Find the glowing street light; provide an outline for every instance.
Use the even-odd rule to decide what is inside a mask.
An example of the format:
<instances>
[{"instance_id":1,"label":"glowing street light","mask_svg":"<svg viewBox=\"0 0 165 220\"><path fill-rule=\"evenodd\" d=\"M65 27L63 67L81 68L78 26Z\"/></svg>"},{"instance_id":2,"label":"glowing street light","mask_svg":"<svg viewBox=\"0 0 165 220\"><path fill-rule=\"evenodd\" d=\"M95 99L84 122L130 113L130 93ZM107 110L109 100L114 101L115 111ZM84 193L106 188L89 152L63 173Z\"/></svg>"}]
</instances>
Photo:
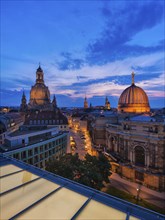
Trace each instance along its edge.
<instances>
[{"instance_id":1,"label":"glowing street light","mask_svg":"<svg viewBox=\"0 0 165 220\"><path fill-rule=\"evenodd\" d=\"M136 200L137 204L139 200L140 188L139 187L136 188L137 192Z\"/></svg>"}]
</instances>

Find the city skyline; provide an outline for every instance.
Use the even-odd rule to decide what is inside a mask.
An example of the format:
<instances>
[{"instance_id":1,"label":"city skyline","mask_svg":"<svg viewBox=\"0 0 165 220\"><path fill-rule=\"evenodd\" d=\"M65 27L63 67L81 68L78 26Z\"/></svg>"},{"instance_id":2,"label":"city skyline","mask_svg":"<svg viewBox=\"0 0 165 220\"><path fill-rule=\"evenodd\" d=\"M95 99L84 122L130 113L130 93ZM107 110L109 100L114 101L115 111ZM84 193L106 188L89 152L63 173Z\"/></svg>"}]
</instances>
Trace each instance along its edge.
<instances>
[{"instance_id":1,"label":"city skyline","mask_svg":"<svg viewBox=\"0 0 165 220\"><path fill-rule=\"evenodd\" d=\"M136 85L144 89L148 96L151 108L157 108L164 107L164 70L165 65L164 60L165 56L164 45L164 1L126 1L39 1L1 1L1 105L20 105L23 89L29 103L29 94L31 87L35 82L35 73L40 61L44 72L45 84L49 87L51 94L51 98L55 94L57 98L57 103L59 107L83 106L85 94L90 102L94 105L104 105L106 95L108 97L112 107L117 107L119 97L124 89L128 87L131 83L131 72L135 71L135 81Z\"/></svg>"}]
</instances>

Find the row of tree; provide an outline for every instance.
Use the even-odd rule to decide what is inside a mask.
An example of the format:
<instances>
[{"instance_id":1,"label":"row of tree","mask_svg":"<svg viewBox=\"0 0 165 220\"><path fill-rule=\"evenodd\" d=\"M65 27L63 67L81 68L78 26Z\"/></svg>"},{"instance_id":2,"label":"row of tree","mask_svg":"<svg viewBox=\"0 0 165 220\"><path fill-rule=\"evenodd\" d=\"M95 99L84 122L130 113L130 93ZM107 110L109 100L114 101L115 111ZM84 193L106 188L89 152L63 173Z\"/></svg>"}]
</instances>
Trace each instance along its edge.
<instances>
[{"instance_id":1,"label":"row of tree","mask_svg":"<svg viewBox=\"0 0 165 220\"><path fill-rule=\"evenodd\" d=\"M103 154L99 154L99 156L98 157L89 155L90 154L86 154L85 159L86 160L80 160L78 154L73 155L71 154L65 154L67 155L61 157L59 160L53 159L50 160L46 165L46 170L50 171L51 172L64 177L75 181L88 186L99 190L104 186L104 182L109 182L108 178L111 174L110 169L110 164L108 160Z\"/></svg>"}]
</instances>

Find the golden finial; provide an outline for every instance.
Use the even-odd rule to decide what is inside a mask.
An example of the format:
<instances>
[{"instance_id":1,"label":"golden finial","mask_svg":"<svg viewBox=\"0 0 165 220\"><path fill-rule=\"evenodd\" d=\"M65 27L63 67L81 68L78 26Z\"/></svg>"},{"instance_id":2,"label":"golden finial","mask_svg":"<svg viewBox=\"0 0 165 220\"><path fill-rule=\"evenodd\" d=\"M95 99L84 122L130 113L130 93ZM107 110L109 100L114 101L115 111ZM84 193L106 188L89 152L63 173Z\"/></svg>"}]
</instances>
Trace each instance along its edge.
<instances>
[{"instance_id":1,"label":"golden finial","mask_svg":"<svg viewBox=\"0 0 165 220\"><path fill-rule=\"evenodd\" d=\"M132 72L132 84L134 84L134 80L135 74L136 73Z\"/></svg>"}]
</instances>

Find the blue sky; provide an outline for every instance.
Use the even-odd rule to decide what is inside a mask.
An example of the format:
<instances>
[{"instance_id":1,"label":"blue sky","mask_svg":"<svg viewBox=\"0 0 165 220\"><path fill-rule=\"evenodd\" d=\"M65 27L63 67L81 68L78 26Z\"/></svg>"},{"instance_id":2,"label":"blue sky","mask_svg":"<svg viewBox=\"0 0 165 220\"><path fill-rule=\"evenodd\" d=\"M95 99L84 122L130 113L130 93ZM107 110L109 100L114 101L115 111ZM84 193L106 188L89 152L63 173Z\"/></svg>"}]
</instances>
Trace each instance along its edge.
<instances>
[{"instance_id":1,"label":"blue sky","mask_svg":"<svg viewBox=\"0 0 165 220\"><path fill-rule=\"evenodd\" d=\"M135 80L136 84L144 89L149 97L150 105L153 108L165 106L164 100L165 68L165 48L164 44L165 32L165 23L164 25L165 14L164 10L165 4L163 0L152 1L146 0L132 0L87 1L63 1L25 0L19 1L1 0L1 101L0 105L20 105L21 96L24 88L28 102L31 87L35 82L35 74L39 61L45 74L45 84L49 87L52 97L55 93L59 106L83 106L84 94L93 105L104 105L106 95L108 97L112 107L117 107L119 97L123 90L131 84L131 71L135 72Z\"/></svg>"}]
</instances>

